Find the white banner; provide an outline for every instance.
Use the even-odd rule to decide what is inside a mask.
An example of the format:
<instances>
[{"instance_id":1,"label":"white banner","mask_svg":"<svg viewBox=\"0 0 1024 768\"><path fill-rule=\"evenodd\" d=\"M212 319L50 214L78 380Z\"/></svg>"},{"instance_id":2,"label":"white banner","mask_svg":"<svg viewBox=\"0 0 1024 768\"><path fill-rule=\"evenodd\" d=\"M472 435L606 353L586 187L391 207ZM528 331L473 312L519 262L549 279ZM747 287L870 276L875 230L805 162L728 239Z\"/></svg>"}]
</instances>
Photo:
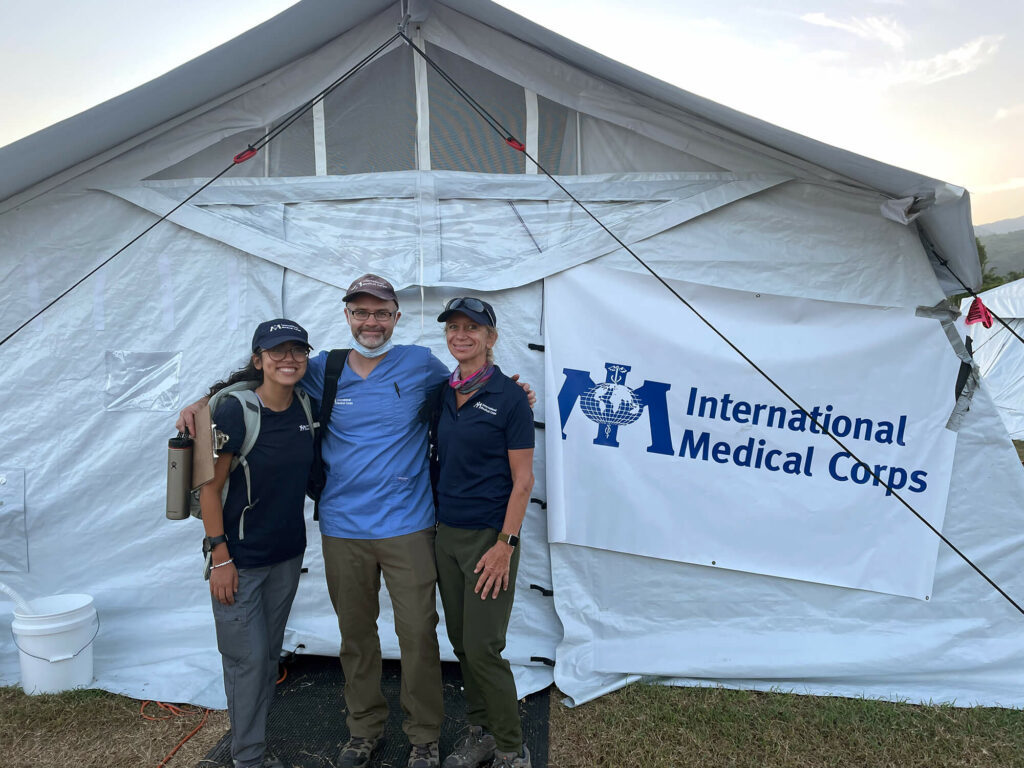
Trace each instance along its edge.
<instances>
[{"instance_id":1,"label":"white banner","mask_svg":"<svg viewBox=\"0 0 1024 768\"><path fill-rule=\"evenodd\" d=\"M937 320L918 318L911 309L872 307L743 292L672 281L672 286L848 448L840 447L652 277L587 264L545 279L546 419L549 536L551 541L926 599L930 596L939 539L883 485L888 484L938 530L942 528L956 436L944 427L952 409L959 362Z\"/></svg>"}]
</instances>

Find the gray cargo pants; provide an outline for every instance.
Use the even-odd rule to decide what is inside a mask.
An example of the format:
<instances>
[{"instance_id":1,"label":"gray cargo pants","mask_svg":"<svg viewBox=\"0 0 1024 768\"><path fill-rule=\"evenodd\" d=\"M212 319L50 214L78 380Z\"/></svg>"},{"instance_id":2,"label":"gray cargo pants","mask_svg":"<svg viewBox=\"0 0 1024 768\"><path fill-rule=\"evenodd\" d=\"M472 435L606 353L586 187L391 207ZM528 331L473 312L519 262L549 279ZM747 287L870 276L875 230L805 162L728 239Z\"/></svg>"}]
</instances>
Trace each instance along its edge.
<instances>
[{"instance_id":1,"label":"gray cargo pants","mask_svg":"<svg viewBox=\"0 0 1024 768\"><path fill-rule=\"evenodd\" d=\"M268 567L238 569L238 591L233 605L224 605L212 599L218 645L221 654L232 737L232 756L235 766L248 768L262 763L266 747L265 738L266 722L276 683L284 630L298 583L302 560L302 555Z\"/></svg>"}]
</instances>

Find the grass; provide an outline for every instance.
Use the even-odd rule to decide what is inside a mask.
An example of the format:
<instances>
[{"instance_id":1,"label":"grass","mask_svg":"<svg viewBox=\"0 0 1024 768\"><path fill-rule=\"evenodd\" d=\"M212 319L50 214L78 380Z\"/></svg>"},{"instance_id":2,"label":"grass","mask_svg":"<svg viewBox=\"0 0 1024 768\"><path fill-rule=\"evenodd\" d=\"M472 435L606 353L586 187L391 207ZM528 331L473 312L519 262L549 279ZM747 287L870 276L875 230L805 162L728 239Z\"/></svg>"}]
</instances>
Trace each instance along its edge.
<instances>
[{"instance_id":1,"label":"grass","mask_svg":"<svg viewBox=\"0 0 1024 768\"><path fill-rule=\"evenodd\" d=\"M876 768L1007 767L1024 765L1024 712L1018 710L910 705L869 700L727 690L720 688L681 688L636 684L569 711L562 706L552 711L550 741L550 768L641 766L648 768Z\"/></svg>"},{"instance_id":2,"label":"grass","mask_svg":"<svg viewBox=\"0 0 1024 768\"><path fill-rule=\"evenodd\" d=\"M154 768L201 720L201 710L186 716L151 722L140 716L140 701L95 690L82 690L53 695L26 696L19 687L0 687L0 766L5 768ZM168 768L193 768L224 734L228 728L226 712L211 712L206 725L181 748L168 764ZM150 704L145 713L152 716L161 716L165 713Z\"/></svg>"},{"instance_id":3,"label":"grass","mask_svg":"<svg viewBox=\"0 0 1024 768\"><path fill-rule=\"evenodd\" d=\"M856 699L735 691L718 688L678 688L636 684L571 710L561 705L559 693L552 695L549 768L855 768L1024 768L1024 712L1018 710L921 706ZM17 688L0 688L0 765L4 768L154 768L198 722L199 715L152 722L139 717L139 701L93 690L29 698ZM228 729L226 712L212 712L210 722L168 762L168 768L194 768Z\"/></svg>"}]
</instances>

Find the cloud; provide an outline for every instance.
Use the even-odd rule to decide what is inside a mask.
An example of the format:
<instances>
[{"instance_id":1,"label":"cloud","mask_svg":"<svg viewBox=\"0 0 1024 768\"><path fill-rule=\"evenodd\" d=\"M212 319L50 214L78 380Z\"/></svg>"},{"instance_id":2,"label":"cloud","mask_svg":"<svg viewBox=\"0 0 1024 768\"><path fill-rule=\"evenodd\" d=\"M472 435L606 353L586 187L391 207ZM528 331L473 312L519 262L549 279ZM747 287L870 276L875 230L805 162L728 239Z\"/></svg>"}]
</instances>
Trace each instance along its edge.
<instances>
[{"instance_id":1,"label":"cloud","mask_svg":"<svg viewBox=\"0 0 1024 768\"><path fill-rule=\"evenodd\" d=\"M1019 104L1012 106L998 109L993 118L994 121L1002 120L1008 117L1024 114L1024 104Z\"/></svg>"},{"instance_id":2,"label":"cloud","mask_svg":"<svg viewBox=\"0 0 1024 768\"><path fill-rule=\"evenodd\" d=\"M1003 35L988 35L976 38L957 48L930 58L904 61L887 69L887 74L892 84L931 84L973 72L993 58L997 52L1004 37Z\"/></svg>"},{"instance_id":3,"label":"cloud","mask_svg":"<svg viewBox=\"0 0 1024 768\"><path fill-rule=\"evenodd\" d=\"M842 30L848 32L864 39L878 41L898 51L903 50L909 36L899 23L893 19L885 17L852 18L846 22L833 19L820 12L805 14L799 18L804 22L820 26Z\"/></svg>"},{"instance_id":4,"label":"cloud","mask_svg":"<svg viewBox=\"0 0 1024 768\"><path fill-rule=\"evenodd\" d=\"M971 188L971 193L980 195L1010 191L1018 189L1024 189L1024 178L1018 177L1014 177L1002 182L994 184Z\"/></svg>"},{"instance_id":5,"label":"cloud","mask_svg":"<svg viewBox=\"0 0 1024 768\"><path fill-rule=\"evenodd\" d=\"M820 66L844 64L850 61L851 57L850 53L846 51L831 49L821 49L804 54L808 61Z\"/></svg>"}]
</instances>

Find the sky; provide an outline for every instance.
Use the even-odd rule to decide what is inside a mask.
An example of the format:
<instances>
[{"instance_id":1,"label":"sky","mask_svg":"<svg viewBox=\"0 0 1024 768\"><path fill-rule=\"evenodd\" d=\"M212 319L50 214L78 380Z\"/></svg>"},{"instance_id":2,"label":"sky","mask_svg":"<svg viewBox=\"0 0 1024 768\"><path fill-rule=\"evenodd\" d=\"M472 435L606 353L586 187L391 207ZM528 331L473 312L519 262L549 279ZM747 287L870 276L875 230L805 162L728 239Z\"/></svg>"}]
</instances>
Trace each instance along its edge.
<instances>
[{"instance_id":1,"label":"sky","mask_svg":"<svg viewBox=\"0 0 1024 768\"><path fill-rule=\"evenodd\" d=\"M699 95L827 143L969 189L975 224L1024 215L1024 2L1017 0L774 0L770 3L735 0L499 0L500 4L598 52ZM0 0L0 147L133 88L226 41L294 4L289 0Z\"/></svg>"}]
</instances>

